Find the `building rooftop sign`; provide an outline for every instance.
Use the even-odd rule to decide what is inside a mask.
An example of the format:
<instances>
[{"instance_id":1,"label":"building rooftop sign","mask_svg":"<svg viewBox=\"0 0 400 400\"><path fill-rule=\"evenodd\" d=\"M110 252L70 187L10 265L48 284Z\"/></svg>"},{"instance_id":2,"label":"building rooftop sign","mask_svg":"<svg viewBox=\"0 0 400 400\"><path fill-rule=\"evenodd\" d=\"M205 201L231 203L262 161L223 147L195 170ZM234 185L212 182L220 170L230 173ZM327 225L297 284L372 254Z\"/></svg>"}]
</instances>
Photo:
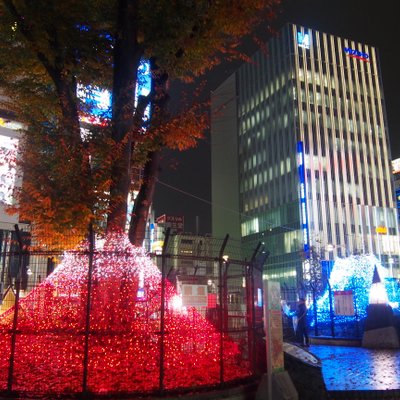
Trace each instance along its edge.
<instances>
[{"instance_id":1,"label":"building rooftop sign","mask_svg":"<svg viewBox=\"0 0 400 400\"><path fill-rule=\"evenodd\" d=\"M310 48L310 37L308 33L297 32L297 38L298 46L303 48L308 49Z\"/></svg>"},{"instance_id":2,"label":"building rooftop sign","mask_svg":"<svg viewBox=\"0 0 400 400\"><path fill-rule=\"evenodd\" d=\"M368 62L369 62L369 56L367 53L361 52L355 49L347 48L349 47L344 47L344 51L349 57L356 58L363 61Z\"/></svg>"}]
</instances>

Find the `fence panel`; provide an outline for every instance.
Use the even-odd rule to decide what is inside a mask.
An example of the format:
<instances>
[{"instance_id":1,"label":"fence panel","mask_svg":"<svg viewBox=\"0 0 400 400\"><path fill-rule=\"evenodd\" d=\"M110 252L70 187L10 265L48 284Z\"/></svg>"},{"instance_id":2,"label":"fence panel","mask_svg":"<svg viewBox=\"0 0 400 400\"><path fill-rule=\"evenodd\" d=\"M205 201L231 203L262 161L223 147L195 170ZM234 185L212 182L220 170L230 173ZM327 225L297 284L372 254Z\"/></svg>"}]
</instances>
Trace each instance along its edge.
<instances>
[{"instance_id":1,"label":"fence panel","mask_svg":"<svg viewBox=\"0 0 400 400\"><path fill-rule=\"evenodd\" d=\"M85 243L76 251L45 251L32 248L22 254L19 248L3 253L5 286L0 319L0 343L2 350L0 358L0 391L52 395L87 392L98 394L126 393L145 394L210 387L248 378L261 372L265 365L265 344L262 323L262 282L260 270L255 274L251 263L234 259L228 262L213 255L178 256L170 253L151 258L141 249L129 245L124 238L108 247L96 250L92 243ZM18 278L22 284L21 271L25 274L18 302L15 308ZM12 275L12 264L20 262L19 275ZM10 365L13 337L15 341L15 354ZM16 326L12 326L16 309L18 310Z\"/></svg>"},{"instance_id":2,"label":"fence panel","mask_svg":"<svg viewBox=\"0 0 400 400\"><path fill-rule=\"evenodd\" d=\"M352 339L361 339L363 332L363 322L366 315L365 304L362 305L356 294L353 298L354 315L347 316L335 314L334 301L334 292L328 289L321 295L320 295L309 293L306 297L310 299L315 298L316 301L309 304L307 319L310 334L316 336L322 336ZM290 287L283 286L281 293L288 306L292 313L296 311L296 306L299 290L294 287ZM284 339L288 341L295 341L295 333L291 316L283 315L283 327ZM355 284L349 289L355 294L359 292L359 289Z\"/></svg>"}]
</instances>

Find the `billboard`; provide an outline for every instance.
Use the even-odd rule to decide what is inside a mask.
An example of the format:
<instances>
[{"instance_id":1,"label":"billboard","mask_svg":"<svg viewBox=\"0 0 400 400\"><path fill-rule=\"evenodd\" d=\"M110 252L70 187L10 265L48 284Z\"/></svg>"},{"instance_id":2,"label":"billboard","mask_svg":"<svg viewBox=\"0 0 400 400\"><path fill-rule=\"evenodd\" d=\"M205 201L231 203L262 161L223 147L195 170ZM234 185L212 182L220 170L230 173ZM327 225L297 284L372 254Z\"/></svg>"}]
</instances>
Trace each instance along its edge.
<instances>
[{"instance_id":1,"label":"billboard","mask_svg":"<svg viewBox=\"0 0 400 400\"><path fill-rule=\"evenodd\" d=\"M157 218L156 222L158 223L156 224L164 225L165 229L170 227L171 232L176 233L183 233L184 231L184 216L180 216L168 215L164 214Z\"/></svg>"},{"instance_id":2,"label":"billboard","mask_svg":"<svg viewBox=\"0 0 400 400\"><path fill-rule=\"evenodd\" d=\"M15 163L19 143L18 132L8 125L6 120L0 118L0 203L11 205L12 203L12 194L16 184L17 184L17 175Z\"/></svg>"},{"instance_id":3,"label":"billboard","mask_svg":"<svg viewBox=\"0 0 400 400\"><path fill-rule=\"evenodd\" d=\"M96 125L104 125L111 117L111 95L110 91L94 86L90 86L78 85L78 96L82 102L82 110L80 118L82 122L84 122ZM138 69L136 91L136 106L139 96L147 96L151 90L151 76L150 65L148 61L142 60ZM145 120L149 118L150 114L150 105L145 109L144 118Z\"/></svg>"},{"instance_id":4,"label":"billboard","mask_svg":"<svg viewBox=\"0 0 400 400\"><path fill-rule=\"evenodd\" d=\"M355 315L353 295L353 291L351 290L343 290L341 291L334 291L334 305L335 315L351 316Z\"/></svg>"},{"instance_id":5,"label":"billboard","mask_svg":"<svg viewBox=\"0 0 400 400\"><path fill-rule=\"evenodd\" d=\"M207 285L199 285L183 284L181 289L182 291L182 305L188 307L193 307L198 308L203 307L207 307L209 302L208 291Z\"/></svg>"}]
</instances>

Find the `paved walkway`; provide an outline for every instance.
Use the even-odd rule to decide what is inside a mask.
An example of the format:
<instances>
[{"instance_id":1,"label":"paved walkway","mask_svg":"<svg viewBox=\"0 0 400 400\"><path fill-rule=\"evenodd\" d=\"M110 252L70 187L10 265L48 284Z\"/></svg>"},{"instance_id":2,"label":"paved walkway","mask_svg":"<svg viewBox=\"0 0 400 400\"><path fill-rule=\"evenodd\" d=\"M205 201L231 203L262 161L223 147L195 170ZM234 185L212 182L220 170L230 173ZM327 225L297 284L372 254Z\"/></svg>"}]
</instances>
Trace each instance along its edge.
<instances>
[{"instance_id":1,"label":"paved walkway","mask_svg":"<svg viewBox=\"0 0 400 400\"><path fill-rule=\"evenodd\" d=\"M400 390L400 349L392 350L388 350L368 349L360 347L353 347L312 344L308 350L319 358L322 363L322 372L325 384L328 391L367 391Z\"/></svg>"}]
</instances>

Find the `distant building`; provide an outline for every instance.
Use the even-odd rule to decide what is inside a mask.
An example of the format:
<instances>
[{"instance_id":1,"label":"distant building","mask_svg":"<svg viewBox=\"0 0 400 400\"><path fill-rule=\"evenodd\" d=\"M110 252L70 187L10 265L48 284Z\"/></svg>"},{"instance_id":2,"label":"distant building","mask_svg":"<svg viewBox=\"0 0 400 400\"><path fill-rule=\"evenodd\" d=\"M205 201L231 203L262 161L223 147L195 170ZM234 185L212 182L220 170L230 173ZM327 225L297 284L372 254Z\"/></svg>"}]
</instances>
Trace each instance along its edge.
<instances>
[{"instance_id":1,"label":"distant building","mask_svg":"<svg viewBox=\"0 0 400 400\"><path fill-rule=\"evenodd\" d=\"M268 276L296 285L303 279L304 263L311 249L316 250L322 259L328 260L356 253L375 253L393 276L399 275L399 233L396 207L394 202L388 131L381 74L377 50L372 46L289 23L266 44L266 50L260 50L212 93L211 149L212 197L212 235L218 237L228 232L232 237L240 238L245 245L253 247L256 242L263 242L270 253L267 263Z\"/></svg>"},{"instance_id":2,"label":"distant building","mask_svg":"<svg viewBox=\"0 0 400 400\"><path fill-rule=\"evenodd\" d=\"M233 244L225 247L226 252L223 256L223 263L219 258L220 253L224 240L206 235L196 235L184 233L182 234L171 234L166 245L166 257L161 257L161 250L152 254L160 270L163 270L169 282L173 284L180 300L182 306L188 309L194 307L205 317L216 324L221 316L218 309L220 305L220 291L225 289L224 302L227 312L226 318L229 328L242 328L246 326L249 309L251 303L246 300L249 296L253 296L257 301L254 311L261 319L261 279L256 279L260 274L256 272L250 272L249 268L250 262L238 258L241 253L240 249L235 248Z\"/></svg>"},{"instance_id":3,"label":"distant building","mask_svg":"<svg viewBox=\"0 0 400 400\"><path fill-rule=\"evenodd\" d=\"M20 134L18 133L22 126L17 122L0 114L0 155L1 159L0 166L0 229L5 231L10 230L14 230L14 225L19 223L18 217L7 214L6 207L13 204L12 192L16 186L20 185L20 179L14 166L8 161L17 156L17 151Z\"/></svg>"},{"instance_id":4,"label":"distant building","mask_svg":"<svg viewBox=\"0 0 400 400\"><path fill-rule=\"evenodd\" d=\"M14 299L13 294L9 289L11 286L11 278L14 278L18 272L19 266L19 258L14 255L19 249L15 227L17 225L21 232L21 238L25 245L30 243L29 225L19 222L18 215L11 215L6 212L7 207L13 204L13 190L17 188L21 185L21 179L15 168L12 161L17 155L17 151L20 135L19 131L23 126L12 118L7 111L0 111L0 312L3 311L13 304ZM28 280L27 269L23 268L21 277L22 279L22 288L26 289L28 285ZM29 257L25 257L23 261L25 268L29 261ZM6 295L10 292L10 296Z\"/></svg>"}]
</instances>

